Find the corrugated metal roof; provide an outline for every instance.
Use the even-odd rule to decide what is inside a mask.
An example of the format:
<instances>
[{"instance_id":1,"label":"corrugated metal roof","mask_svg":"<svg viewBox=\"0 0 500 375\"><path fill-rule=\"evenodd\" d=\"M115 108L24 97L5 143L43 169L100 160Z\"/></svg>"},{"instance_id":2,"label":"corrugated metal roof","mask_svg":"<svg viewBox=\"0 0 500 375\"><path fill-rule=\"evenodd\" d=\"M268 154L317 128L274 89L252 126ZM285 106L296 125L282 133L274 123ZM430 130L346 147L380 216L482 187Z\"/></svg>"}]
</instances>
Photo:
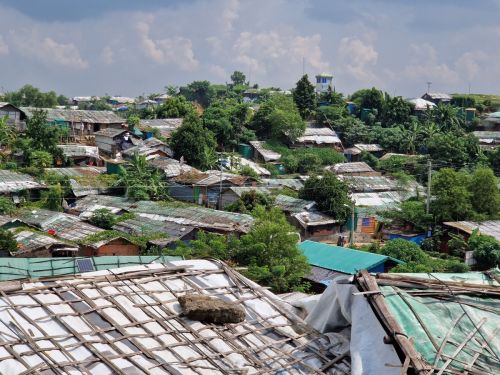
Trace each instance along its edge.
<instances>
[{"instance_id":1,"label":"corrugated metal roof","mask_svg":"<svg viewBox=\"0 0 500 375\"><path fill-rule=\"evenodd\" d=\"M169 119L144 119L140 121L139 128L144 131L150 128L157 129L163 137L169 138L173 132L181 126L183 122L183 118L171 118Z\"/></svg>"},{"instance_id":2,"label":"corrugated metal roof","mask_svg":"<svg viewBox=\"0 0 500 375\"><path fill-rule=\"evenodd\" d=\"M46 235L28 230L24 230L17 233L13 236L18 244L18 251L16 251L14 255L18 256L24 253L29 253L38 249L51 247L56 245L65 248L68 250L77 251L78 249L74 246L70 245L55 238L51 236Z\"/></svg>"},{"instance_id":3,"label":"corrugated metal roof","mask_svg":"<svg viewBox=\"0 0 500 375\"><path fill-rule=\"evenodd\" d=\"M263 142L259 141L250 141L249 143L253 146L256 151L263 157L266 162L275 161L279 160L281 158L281 154L278 153L268 149L264 148Z\"/></svg>"},{"instance_id":4,"label":"corrugated metal roof","mask_svg":"<svg viewBox=\"0 0 500 375\"><path fill-rule=\"evenodd\" d=\"M107 128L98 131L93 134L96 136L100 136L104 137L113 138L121 135L129 131L127 129L115 128Z\"/></svg>"},{"instance_id":5,"label":"corrugated metal roof","mask_svg":"<svg viewBox=\"0 0 500 375\"><path fill-rule=\"evenodd\" d=\"M312 226L334 224L338 222L338 220L336 220L332 217L328 215L318 211L303 211L292 215L299 223L302 227L306 228Z\"/></svg>"},{"instance_id":6,"label":"corrugated metal roof","mask_svg":"<svg viewBox=\"0 0 500 375\"><path fill-rule=\"evenodd\" d=\"M239 197L241 197L243 193L254 191L263 194L269 194L271 193L267 188L263 187L255 187L248 186L244 187L230 187L229 190L233 192Z\"/></svg>"},{"instance_id":7,"label":"corrugated metal roof","mask_svg":"<svg viewBox=\"0 0 500 375\"><path fill-rule=\"evenodd\" d=\"M282 179L276 178L274 179L262 179L261 181L261 185L270 188L282 188L286 187L296 191L300 190L304 186L302 181L298 179Z\"/></svg>"},{"instance_id":8,"label":"corrugated metal roof","mask_svg":"<svg viewBox=\"0 0 500 375\"><path fill-rule=\"evenodd\" d=\"M149 165L150 165L162 170L167 178L170 178L178 176L184 173L195 172L201 173L199 170L186 164L182 164L177 160L171 158L161 157L159 158L155 158L148 161Z\"/></svg>"},{"instance_id":9,"label":"corrugated metal roof","mask_svg":"<svg viewBox=\"0 0 500 375\"><path fill-rule=\"evenodd\" d=\"M34 178L29 175L15 172L8 170L0 170L0 193L7 193L18 192L24 190L35 189L39 189L44 187L44 185L35 181Z\"/></svg>"},{"instance_id":10,"label":"corrugated metal roof","mask_svg":"<svg viewBox=\"0 0 500 375\"><path fill-rule=\"evenodd\" d=\"M352 173L363 173L374 172L374 171L369 165L364 162L353 162L349 163L341 163L335 164L331 166L325 168L337 174Z\"/></svg>"},{"instance_id":11,"label":"corrugated metal roof","mask_svg":"<svg viewBox=\"0 0 500 375\"><path fill-rule=\"evenodd\" d=\"M492 220L488 221L476 222L469 221L447 222L442 223L449 227L455 228L463 231L469 234L471 234L475 229L479 229L479 233L485 235L493 236L498 241L500 241L500 220Z\"/></svg>"},{"instance_id":12,"label":"corrugated metal roof","mask_svg":"<svg viewBox=\"0 0 500 375\"><path fill-rule=\"evenodd\" d=\"M420 191L424 188L414 181L413 181L406 185L402 185L396 180L383 176L356 176L342 175L338 178L348 183L351 188L352 192L367 192L390 191L414 190L418 187Z\"/></svg>"},{"instance_id":13,"label":"corrugated metal roof","mask_svg":"<svg viewBox=\"0 0 500 375\"><path fill-rule=\"evenodd\" d=\"M96 167L88 166L86 167L79 167L57 168L45 168L44 171L56 174L61 176L76 177L85 177L90 176L95 177L101 174L106 173L106 167Z\"/></svg>"},{"instance_id":14,"label":"corrugated metal roof","mask_svg":"<svg viewBox=\"0 0 500 375\"><path fill-rule=\"evenodd\" d=\"M159 221L141 217L122 221L114 225L112 229L134 235L163 234L167 237L178 238L190 233L195 228L191 226L179 224L172 222Z\"/></svg>"},{"instance_id":15,"label":"corrugated metal roof","mask_svg":"<svg viewBox=\"0 0 500 375\"><path fill-rule=\"evenodd\" d=\"M83 259L88 259L92 264L95 271L99 271L145 264L156 263L166 263L176 260L181 260L182 258L178 256L115 256L85 257L63 257L41 258L26 258L0 257L0 281L4 281L28 278L36 278L78 274L81 273L78 266L77 261Z\"/></svg>"},{"instance_id":16,"label":"corrugated metal roof","mask_svg":"<svg viewBox=\"0 0 500 375\"><path fill-rule=\"evenodd\" d=\"M384 149L378 144L356 144L353 146L361 151L370 152L374 152L383 151Z\"/></svg>"},{"instance_id":17,"label":"corrugated metal roof","mask_svg":"<svg viewBox=\"0 0 500 375\"><path fill-rule=\"evenodd\" d=\"M451 100L452 98L449 94L443 93L427 93L423 95L426 96L433 98L431 99L440 99Z\"/></svg>"},{"instance_id":18,"label":"corrugated metal roof","mask_svg":"<svg viewBox=\"0 0 500 375\"><path fill-rule=\"evenodd\" d=\"M388 191L386 192L373 192L353 193L351 196L355 202L357 206L373 207L388 208L393 207L397 205L401 202L415 195L415 191Z\"/></svg>"},{"instance_id":19,"label":"corrugated metal roof","mask_svg":"<svg viewBox=\"0 0 500 375\"><path fill-rule=\"evenodd\" d=\"M183 206L179 207L175 204L161 203L149 201L129 201L125 198L102 195L88 196L76 202L74 209L84 217L98 208L113 208L136 213L139 217L146 217L153 220L171 222L207 229L219 229L225 231L232 231L247 232L252 226L254 221L253 217L249 215L216 210L197 206Z\"/></svg>"},{"instance_id":20,"label":"corrugated metal roof","mask_svg":"<svg viewBox=\"0 0 500 375\"><path fill-rule=\"evenodd\" d=\"M62 144L56 146L61 149L62 149L63 153L66 157L88 157L99 158L99 151L98 147L92 146L88 146L77 144Z\"/></svg>"},{"instance_id":21,"label":"corrugated metal roof","mask_svg":"<svg viewBox=\"0 0 500 375\"><path fill-rule=\"evenodd\" d=\"M348 274L355 274L360 270L364 269L369 270L386 261L390 260L397 263L404 263L388 256L373 253L346 248L317 242L311 241L304 241L297 246L308 259L309 264L315 266L330 270L341 272Z\"/></svg>"},{"instance_id":22,"label":"corrugated metal roof","mask_svg":"<svg viewBox=\"0 0 500 375\"><path fill-rule=\"evenodd\" d=\"M41 109L47 112L47 121L54 121L57 119L62 119L67 122L72 123L76 123L109 124L124 124L126 121L122 118L118 116L112 111L84 110L67 109L47 108L43 108ZM25 113L28 118L32 117L34 111L42 108L24 107L19 107Z\"/></svg>"},{"instance_id":23,"label":"corrugated metal roof","mask_svg":"<svg viewBox=\"0 0 500 375\"><path fill-rule=\"evenodd\" d=\"M44 231L53 230L56 232L55 236L59 238L71 241L78 241L84 239L90 235L103 231L102 229L86 223L76 216L58 212L42 209L37 209L35 210L24 210L20 211L17 217L26 224L36 227Z\"/></svg>"},{"instance_id":24,"label":"corrugated metal roof","mask_svg":"<svg viewBox=\"0 0 500 375\"><path fill-rule=\"evenodd\" d=\"M326 127L321 128L317 127L307 127L303 135L297 139L297 143L304 143L327 144L341 144L341 141L334 130Z\"/></svg>"},{"instance_id":25,"label":"corrugated metal roof","mask_svg":"<svg viewBox=\"0 0 500 375\"><path fill-rule=\"evenodd\" d=\"M280 195L276 196L274 204L282 210L286 212L297 213L312 208L316 204L314 201L310 201L292 197L285 195Z\"/></svg>"}]
</instances>

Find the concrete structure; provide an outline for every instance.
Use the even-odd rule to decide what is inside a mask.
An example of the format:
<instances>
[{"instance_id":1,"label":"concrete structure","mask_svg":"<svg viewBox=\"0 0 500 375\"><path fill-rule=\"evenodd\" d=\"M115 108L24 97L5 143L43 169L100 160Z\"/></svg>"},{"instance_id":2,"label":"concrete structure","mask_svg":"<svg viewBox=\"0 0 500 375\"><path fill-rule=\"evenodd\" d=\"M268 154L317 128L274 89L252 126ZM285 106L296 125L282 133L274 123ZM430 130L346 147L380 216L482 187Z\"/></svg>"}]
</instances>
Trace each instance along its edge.
<instances>
[{"instance_id":1,"label":"concrete structure","mask_svg":"<svg viewBox=\"0 0 500 375\"><path fill-rule=\"evenodd\" d=\"M315 89L317 93L321 93L328 92L328 90L333 90L333 75L326 73L322 73L315 76L316 80L316 84Z\"/></svg>"},{"instance_id":2,"label":"concrete structure","mask_svg":"<svg viewBox=\"0 0 500 375\"><path fill-rule=\"evenodd\" d=\"M87 256L136 256L140 254L140 247L127 239L123 237L116 237L108 239L102 240L91 243L83 245L81 251L80 255Z\"/></svg>"}]
</instances>

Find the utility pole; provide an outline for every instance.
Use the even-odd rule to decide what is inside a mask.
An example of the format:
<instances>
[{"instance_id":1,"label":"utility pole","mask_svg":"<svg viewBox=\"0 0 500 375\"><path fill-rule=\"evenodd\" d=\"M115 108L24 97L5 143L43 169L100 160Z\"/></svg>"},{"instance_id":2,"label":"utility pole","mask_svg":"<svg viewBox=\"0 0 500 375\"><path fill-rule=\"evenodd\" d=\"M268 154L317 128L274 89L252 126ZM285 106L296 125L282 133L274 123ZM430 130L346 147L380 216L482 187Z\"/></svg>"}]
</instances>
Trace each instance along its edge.
<instances>
[{"instance_id":1,"label":"utility pole","mask_svg":"<svg viewBox=\"0 0 500 375\"><path fill-rule=\"evenodd\" d=\"M425 83L427 83L427 93L431 92L430 91L430 89L432 82L429 81Z\"/></svg>"},{"instance_id":2,"label":"utility pole","mask_svg":"<svg viewBox=\"0 0 500 375\"><path fill-rule=\"evenodd\" d=\"M426 213L429 214L430 210L430 198L431 194L432 170L432 161L430 160L429 159L427 164L428 168L428 173L427 190L426 209Z\"/></svg>"},{"instance_id":3,"label":"utility pole","mask_svg":"<svg viewBox=\"0 0 500 375\"><path fill-rule=\"evenodd\" d=\"M351 219L350 238L350 247L352 247L354 243L354 229L355 211L355 202L353 199L352 203L351 212Z\"/></svg>"},{"instance_id":4,"label":"utility pole","mask_svg":"<svg viewBox=\"0 0 500 375\"><path fill-rule=\"evenodd\" d=\"M219 159L220 177L219 195L219 210L222 210L222 191L223 173L222 164L221 164Z\"/></svg>"}]
</instances>

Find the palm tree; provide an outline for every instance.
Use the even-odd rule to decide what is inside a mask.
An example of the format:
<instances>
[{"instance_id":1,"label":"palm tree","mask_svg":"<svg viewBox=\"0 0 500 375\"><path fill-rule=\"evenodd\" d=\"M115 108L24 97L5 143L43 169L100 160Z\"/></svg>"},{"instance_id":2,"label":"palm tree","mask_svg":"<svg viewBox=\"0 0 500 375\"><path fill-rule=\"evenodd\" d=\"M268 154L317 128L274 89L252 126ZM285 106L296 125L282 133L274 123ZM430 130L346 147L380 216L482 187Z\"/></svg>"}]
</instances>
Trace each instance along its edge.
<instances>
[{"instance_id":1,"label":"palm tree","mask_svg":"<svg viewBox=\"0 0 500 375\"><path fill-rule=\"evenodd\" d=\"M12 145L16 139L16 133L13 128L9 125L8 126L7 121L8 117L6 116L2 118L0 118L0 150L4 144L7 145Z\"/></svg>"}]
</instances>

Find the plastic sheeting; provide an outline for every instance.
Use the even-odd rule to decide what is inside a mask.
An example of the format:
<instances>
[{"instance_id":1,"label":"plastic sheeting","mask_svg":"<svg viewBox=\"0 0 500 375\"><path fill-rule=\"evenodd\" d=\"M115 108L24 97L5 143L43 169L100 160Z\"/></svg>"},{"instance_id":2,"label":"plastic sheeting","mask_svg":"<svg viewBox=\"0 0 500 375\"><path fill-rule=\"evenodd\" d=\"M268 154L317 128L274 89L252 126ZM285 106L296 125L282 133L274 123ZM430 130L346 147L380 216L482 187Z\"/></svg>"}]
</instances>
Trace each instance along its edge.
<instances>
[{"instance_id":1,"label":"plastic sheeting","mask_svg":"<svg viewBox=\"0 0 500 375\"><path fill-rule=\"evenodd\" d=\"M293 305L304 308L308 313L305 321L321 332L327 334L341 332L350 343L351 369L353 375L370 374L401 375L401 362L392 344L384 344L383 339L386 333L376 317L367 301L365 296L352 294L360 291L352 283L352 276L338 276L316 302L314 298L309 298Z\"/></svg>"}]
</instances>

